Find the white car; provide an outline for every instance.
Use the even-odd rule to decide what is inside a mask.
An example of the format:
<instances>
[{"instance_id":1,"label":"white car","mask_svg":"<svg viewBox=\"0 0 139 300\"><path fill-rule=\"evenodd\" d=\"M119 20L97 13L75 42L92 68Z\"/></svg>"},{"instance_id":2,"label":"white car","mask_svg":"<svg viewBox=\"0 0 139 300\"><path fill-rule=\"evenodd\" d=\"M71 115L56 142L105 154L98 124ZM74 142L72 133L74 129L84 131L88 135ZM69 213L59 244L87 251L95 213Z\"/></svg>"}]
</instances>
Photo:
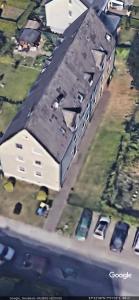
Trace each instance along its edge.
<instances>
[{"instance_id":1,"label":"white car","mask_svg":"<svg viewBox=\"0 0 139 300\"><path fill-rule=\"evenodd\" d=\"M15 250L13 248L0 243L0 264L2 264L6 261L11 261L13 258L15 254Z\"/></svg>"},{"instance_id":2,"label":"white car","mask_svg":"<svg viewBox=\"0 0 139 300\"><path fill-rule=\"evenodd\" d=\"M100 218L99 218L94 231L94 237L95 237L102 240L105 238L106 232L107 229L110 223L111 219L110 217L104 216L100 216Z\"/></svg>"},{"instance_id":3,"label":"white car","mask_svg":"<svg viewBox=\"0 0 139 300\"><path fill-rule=\"evenodd\" d=\"M133 243L133 247L135 254L139 255L139 229L138 229L135 235L134 242Z\"/></svg>"}]
</instances>

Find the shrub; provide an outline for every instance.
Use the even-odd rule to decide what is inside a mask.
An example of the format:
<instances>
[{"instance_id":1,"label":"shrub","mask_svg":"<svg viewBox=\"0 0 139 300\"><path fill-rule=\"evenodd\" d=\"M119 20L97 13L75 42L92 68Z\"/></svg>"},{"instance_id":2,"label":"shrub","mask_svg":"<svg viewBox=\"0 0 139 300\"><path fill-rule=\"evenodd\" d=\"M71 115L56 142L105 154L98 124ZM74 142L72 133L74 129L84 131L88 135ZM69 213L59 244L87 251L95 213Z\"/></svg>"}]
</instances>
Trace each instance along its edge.
<instances>
[{"instance_id":1,"label":"shrub","mask_svg":"<svg viewBox=\"0 0 139 300\"><path fill-rule=\"evenodd\" d=\"M36 200L41 201L46 201L48 197L48 195L46 191L39 189L41 190L37 193Z\"/></svg>"},{"instance_id":2,"label":"shrub","mask_svg":"<svg viewBox=\"0 0 139 300\"><path fill-rule=\"evenodd\" d=\"M14 184L10 181L8 180L4 185L4 189L9 193L13 192L14 188Z\"/></svg>"}]
</instances>

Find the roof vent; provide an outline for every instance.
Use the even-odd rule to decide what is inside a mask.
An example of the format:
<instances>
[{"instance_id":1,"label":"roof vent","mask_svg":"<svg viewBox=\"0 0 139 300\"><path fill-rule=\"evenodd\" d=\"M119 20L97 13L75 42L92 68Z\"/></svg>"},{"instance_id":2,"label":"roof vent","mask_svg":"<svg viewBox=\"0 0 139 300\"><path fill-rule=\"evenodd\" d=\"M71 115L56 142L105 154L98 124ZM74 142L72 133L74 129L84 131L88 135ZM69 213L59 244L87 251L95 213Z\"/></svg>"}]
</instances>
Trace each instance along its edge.
<instances>
[{"instance_id":1,"label":"roof vent","mask_svg":"<svg viewBox=\"0 0 139 300\"><path fill-rule=\"evenodd\" d=\"M110 42L111 38L111 35L107 33L106 33L105 37L108 42Z\"/></svg>"},{"instance_id":2,"label":"roof vent","mask_svg":"<svg viewBox=\"0 0 139 300\"><path fill-rule=\"evenodd\" d=\"M53 105L53 108L58 109L59 105L58 101L55 101Z\"/></svg>"},{"instance_id":3,"label":"roof vent","mask_svg":"<svg viewBox=\"0 0 139 300\"><path fill-rule=\"evenodd\" d=\"M61 131L63 135L67 132L66 131L62 126L60 129L60 131Z\"/></svg>"},{"instance_id":4,"label":"roof vent","mask_svg":"<svg viewBox=\"0 0 139 300\"><path fill-rule=\"evenodd\" d=\"M84 72L84 78L87 82L88 80L88 82L91 87L93 83L94 73L90 72L86 72L85 74Z\"/></svg>"}]
</instances>

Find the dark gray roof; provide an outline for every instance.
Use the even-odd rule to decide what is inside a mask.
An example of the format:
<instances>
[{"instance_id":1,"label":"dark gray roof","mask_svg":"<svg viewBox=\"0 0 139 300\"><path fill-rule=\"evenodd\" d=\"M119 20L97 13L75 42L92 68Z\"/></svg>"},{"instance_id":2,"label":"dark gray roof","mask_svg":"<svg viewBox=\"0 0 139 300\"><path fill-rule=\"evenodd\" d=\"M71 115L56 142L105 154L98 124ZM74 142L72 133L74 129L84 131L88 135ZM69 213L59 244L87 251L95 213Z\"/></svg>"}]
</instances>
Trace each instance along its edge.
<instances>
[{"instance_id":1,"label":"dark gray roof","mask_svg":"<svg viewBox=\"0 0 139 300\"><path fill-rule=\"evenodd\" d=\"M34 29L27 28L23 29L23 30L19 38L19 41L23 41L27 42L31 44L33 44L39 39L41 34L40 31Z\"/></svg>"},{"instance_id":2,"label":"dark gray roof","mask_svg":"<svg viewBox=\"0 0 139 300\"><path fill-rule=\"evenodd\" d=\"M106 38L107 31L101 20L98 18L92 9L91 9L84 14L84 18L77 19L74 23L76 31L73 30L74 27L72 23L72 30L66 31L65 37L62 43L54 52L52 61L43 73L42 72L33 86L26 100L22 106L21 109L13 120L2 138L1 143L2 143L24 128L30 132L40 143L44 148L48 150L55 159L60 162L65 154L73 136L73 131L75 128L79 117L83 114L89 98L92 92L96 87L102 71L98 66L98 62L100 58L105 56L109 57L115 46L115 41L112 36L110 42ZM91 88L86 79L88 72L93 73L93 84ZM84 95L84 100L81 104L78 98L79 92ZM81 110L80 114L77 112Z\"/></svg>"},{"instance_id":3,"label":"dark gray roof","mask_svg":"<svg viewBox=\"0 0 139 300\"><path fill-rule=\"evenodd\" d=\"M108 29L111 34L114 34L117 29L118 26L120 22L121 18L120 16L109 13L105 14L107 13L102 12L100 16L100 17L102 21L105 25L107 29Z\"/></svg>"}]
</instances>

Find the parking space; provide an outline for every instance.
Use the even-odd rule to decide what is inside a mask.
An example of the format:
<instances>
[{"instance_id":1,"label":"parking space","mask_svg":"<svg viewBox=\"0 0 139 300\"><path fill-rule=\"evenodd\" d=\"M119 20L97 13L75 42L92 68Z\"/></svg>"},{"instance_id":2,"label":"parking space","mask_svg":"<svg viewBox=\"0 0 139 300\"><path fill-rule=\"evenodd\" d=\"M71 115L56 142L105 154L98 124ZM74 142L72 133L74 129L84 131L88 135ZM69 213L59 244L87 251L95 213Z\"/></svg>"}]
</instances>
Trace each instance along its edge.
<instances>
[{"instance_id":1,"label":"parking space","mask_svg":"<svg viewBox=\"0 0 139 300\"><path fill-rule=\"evenodd\" d=\"M83 248L86 247L84 248L88 247L88 249L92 249L92 253L94 252L99 255L100 250L103 257L108 257L112 258L120 255L121 258L125 256L132 260L133 256L135 260L139 258L135 255L135 254L132 248L133 242L137 228L134 226L130 226L127 237L124 244L123 250L121 253L117 253L110 250L109 245L110 247L110 243L114 230L115 226L117 222L116 220L112 219L111 218L111 222L108 227L106 233L105 239L103 240L97 239L99 238L94 237L94 231L98 220L100 215L99 213L93 212L93 215L91 225L86 240L82 242L78 241L76 242L80 244L82 243ZM76 238L74 235L73 239L76 240Z\"/></svg>"}]
</instances>

